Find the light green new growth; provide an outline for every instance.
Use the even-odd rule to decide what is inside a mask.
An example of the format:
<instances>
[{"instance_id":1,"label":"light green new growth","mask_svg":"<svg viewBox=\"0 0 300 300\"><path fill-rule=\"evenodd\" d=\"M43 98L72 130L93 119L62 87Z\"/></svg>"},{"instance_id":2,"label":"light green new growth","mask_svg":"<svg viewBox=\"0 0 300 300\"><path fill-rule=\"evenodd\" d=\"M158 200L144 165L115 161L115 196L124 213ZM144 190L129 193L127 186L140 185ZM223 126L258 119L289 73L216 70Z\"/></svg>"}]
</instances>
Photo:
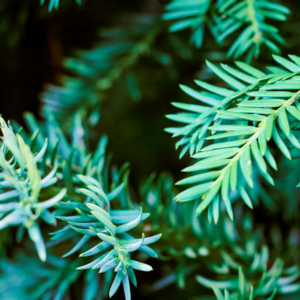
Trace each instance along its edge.
<instances>
[{"instance_id":1,"label":"light green new growth","mask_svg":"<svg viewBox=\"0 0 300 300\"><path fill-rule=\"evenodd\" d=\"M66 193L66 188L62 189L58 194L49 200L43 201L40 197L41 190L46 188L56 183L57 179L55 175L57 169L56 165L42 180L36 164L43 158L47 148L47 139L38 154L34 156L31 151L30 148L19 134L15 135L11 127L7 125L4 120L0 117L1 130L3 135L0 156L0 178L3 179L0 184L0 188L2 192L0 196L0 210L1 214L0 219L0 230L12 225L20 225L18 232L18 241L22 239L24 228L28 230L29 236L36 246L40 259L46 261L46 251L43 239L37 221L40 218L51 225L56 224L55 216L48 210L63 198ZM36 139L38 133L33 137ZM9 191L4 192L5 189Z\"/></svg>"}]
</instances>

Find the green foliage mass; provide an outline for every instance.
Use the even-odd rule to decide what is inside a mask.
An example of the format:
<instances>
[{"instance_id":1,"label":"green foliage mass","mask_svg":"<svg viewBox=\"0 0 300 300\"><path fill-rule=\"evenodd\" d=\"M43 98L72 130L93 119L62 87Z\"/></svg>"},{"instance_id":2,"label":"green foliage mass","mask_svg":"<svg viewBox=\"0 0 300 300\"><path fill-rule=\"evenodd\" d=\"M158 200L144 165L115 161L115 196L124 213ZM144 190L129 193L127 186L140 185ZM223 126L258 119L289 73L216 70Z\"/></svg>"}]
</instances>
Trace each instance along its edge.
<instances>
[{"instance_id":1,"label":"green foliage mass","mask_svg":"<svg viewBox=\"0 0 300 300\"><path fill-rule=\"evenodd\" d=\"M243 180L250 189L254 187L252 176L252 161L255 161L259 171L268 183L274 186L274 181L267 171L266 160L273 169L277 170L277 164L267 144L272 137L279 150L290 160L291 155L286 143L299 149L300 145L295 135L299 126L300 116L298 108L299 92L300 84L297 80L300 69L300 58L296 56L290 56L295 63L278 56L273 56L286 70L273 66L269 75L242 62L235 62L240 70L222 64L222 69L207 61L208 66L211 70L228 84L228 89L217 87L196 79L196 84L207 91L199 92L186 86L181 87L186 93L200 101L213 106L192 105L181 103L174 103L173 105L188 111L198 112L198 114L192 113L169 115L169 119L189 124L183 127L166 129L175 136L184 136L176 145L185 145L182 153L188 151L195 158L200 159L197 163L183 170L187 172L208 171L182 180L177 184L198 184L177 195L177 201L189 201L201 198L202 200L196 210L196 218L209 206L209 214L215 214L218 222L219 206L219 190L229 216L233 221L233 216L229 193L229 185L232 192L238 191L245 204L252 208L253 206L248 194L244 187ZM213 141L208 145L204 147L206 141ZM209 170L224 167L214 171Z\"/></svg>"},{"instance_id":2,"label":"green foliage mass","mask_svg":"<svg viewBox=\"0 0 300 300\"><path fill-rule=\"evenodd\" d=\"M0 299L66 300L139 299L284 300L300 298L299 214L300 102L300 56L297 3L266 0L210 0L134 1L130 4L100 3L96 1L24 1L15 17L10 14L10 2L4 1L1 7L0 37L8 58L22 52L28 37L29 24L45 20L45 27L53 28L54 22L59 29L48 41L50 59L59 57L54 77L45 79L38 88L40 103L35 102L35 112L23 112L23 119L9 121L6 112L0 118ZM7 60L3 65L8 70L22 70L23 62ZM180 149L179 159L173 155L173 144L163 129L177 139L175 149ZM124 158L127 154L133 162L132 171ZM0 109L18 109L5 102ZM82 29L72 30L77 20ZM178 171L184 166L183 173L193 173L185 177ZM66 24L74 17L72 27ZM25 98L28 90L20 91ZM103 19L97 15L103 10ZM133 135L142 138L130 140Z\"/></svg>"},{"instance_id":3,"label":"green foliage mass","mask_svg":"<svg viewBox=\"0 0 300 300\"><path fill-rule=\"evenodd\" d=\"M278 29L274 26L267 23L266 19L273 19L279 21L285 21L290 11L288 8L276 2L260 0L229 1L223 0L216 1L206 0L174 0L166 6L167 12L162 16L166 20L178 20L169 27L170 32L178 31L187 28L192 29L191 43L198 47L202 46L205 26L208 26L217 43L221 44L225 38L237 31L239 32L238 38L234 42L228 51L227 55L236 58L248 52L246 60L250 62L253 56L258 57L262 43L266 46L274 53L280 53L280 48L275 44L278 43L284 45L284 39L277 33Z\"/></svg>"}]
</instances>

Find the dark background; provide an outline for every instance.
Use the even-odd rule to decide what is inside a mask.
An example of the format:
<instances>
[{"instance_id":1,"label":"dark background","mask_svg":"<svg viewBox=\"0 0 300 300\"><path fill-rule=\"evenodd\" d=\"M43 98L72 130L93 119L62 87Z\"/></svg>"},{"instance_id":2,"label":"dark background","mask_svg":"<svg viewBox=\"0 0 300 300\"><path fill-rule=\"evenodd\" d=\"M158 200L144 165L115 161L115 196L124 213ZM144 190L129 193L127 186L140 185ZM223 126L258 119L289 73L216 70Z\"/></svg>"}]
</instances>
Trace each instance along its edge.
<instances>
[{"instance_id":1,"label":"dark background","mask_svg":"<svg viewBox=\"0 0 300 300\"><path fill-rule=\"evenodd\" d=\"M13 119L25 126L22 115L24 111L31 111L40 119L40 95L47 83L61 84L61 77L67 72L63 66L64 58L75 55L77 49L89 49L99 42L98 30L108 28L119 22L120 18L133 13L137 14L150 13L159 16L168 1L148 0L113 0L109 1L87 0L80 6L73 1L62 1L60 9L49 13L46 5L41 7L38 0L12 0L1 2L0 10L0 112L5 119ZM205 78L214 81L206 72L204 58L210 58L213 62L226 61L226 44L223 48L217 48L207 29L204 47L199 50L189 47L185 60L174 52L167 41L167 26L163 27L155 40L153 47L165 50L171 57L174 67L171 73L160 63L152 59L151 55L142 56L135 67L135 71L139 79L142 97L137 101L133 101L128 93L122 93L127 80L121 76L109 91L107 97L101 104L101 116L99 124L94 128L94 136L99 137L103 134L107 134L109 138L108 148L113 154L113 163L120 165L127 161L131 163L131 179L134 186L151 173L167 171L173 174L176 181L182 178L180 171L190 163L188 156L178 160L179 150L174 151L174 140L162 129L175 125L172 121L165 118L166 114L178 112L176 108L172 107L170 103L188 99L177 86L182 83L192 86L195 78ZM289 53L300 55L299 46L300 23L297 23L299 3L289 0L283 3L291 8L292 14L287 22L280 25L279 30L288 42L288 48L282 48L284 57ZM143 299L188 299L190 295L194 295L203 288L194 281L194 284L181 291L173 285L163 294L149 296ZM151 283L170 271L168 267L155 261L150 261L155 271L145 274L139 271L138 278L147 290L147 282ZM263 53L260 57L260 65L272 62L271 53L264 49ZM266 222L266 214L263 207L256 211L256 220ZM179 32L180 37L187 45L189 32ZM142 295L132 289L133 299L142 299ZM284 228L281 214L274 218ZM118 294L122 300L123 292L120 288Z\"/></svg>"},{"instance_id":2,"label":"dark background","mask_svg":"<svg viewBox=\"0 0 300 300\"><path fill-rule=\"evenodd\" d=\"M77 49L89 49L102 40L98 34L99 30L112 27L125 15L149 13L159 16L168 1L149 0L137 1L98 1L86 0L81 6L71 0L61 2L59 11L47 12L47 3L41 7L38 0L15 1L4 1L0 8L1 23L0 30L0 100L0 111L5 119L13 119L24 125L22 115L24 111L31 111L39 118L39 97L46 83L60 84L61 77L66 72L63 66L64 57L73 56ZM166 71L163 65L146 56L140 58L135 68L143 87L141 100L136 102L122 92L122 85L126 84L126 79L121 77L110 91L101 108L101 117L97 130L98 135L105 133L109 135L109 148L114 154L113 161L119 165L128 160L132 165L132 175L137 183L139 176L146 176L153 171L160 172L164 170L172 172L176 179L180 178L180 170L187 165L187 159L178 160L179 150L174 152L174 142L169 135L162 130L166 127L174 126L174 122L167 120L164 115L178 111L169 104L187 98L177 86L181 83L193 85L192 80L204 76L205 65L204 59L226 62L226 52L228 44L223 46L224 50L216 45L206 29L204 46L199 50L189 46L187 58L183 59L174 53L166 41L168 34L166 25L154 40L154 47L163 48L171 57L174 67L171 77ZM285 1L285 5L291 8L292 14L287 22L280 24L279 30L288 42L288 47L282 47L283 55L291 54L299 54L299 45L297 35L300 28L297 18L297 1ZM272 62L270 51L263 49L259 64ZM179 32L182 41L188 45L189 31Z\"/></svg>"}]
</instances>

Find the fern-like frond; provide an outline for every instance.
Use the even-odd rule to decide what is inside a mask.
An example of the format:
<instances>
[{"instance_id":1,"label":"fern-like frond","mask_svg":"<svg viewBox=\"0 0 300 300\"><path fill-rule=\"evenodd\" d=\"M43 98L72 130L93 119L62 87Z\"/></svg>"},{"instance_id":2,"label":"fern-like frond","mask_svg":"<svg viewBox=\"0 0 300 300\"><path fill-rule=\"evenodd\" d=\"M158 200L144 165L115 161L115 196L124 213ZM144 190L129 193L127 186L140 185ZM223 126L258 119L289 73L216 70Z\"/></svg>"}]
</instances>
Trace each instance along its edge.
<instances>
[{"instance_id":1,"label":"fern-like frond","mask_svg":"<svg viewBox=\"0 0 300 300\"><path fill-rule=\"evenodd\" d=\"M103 273L113 269L116 274L109 293L110 297L114 295L122 282L126 299L131 299L129 279L136 287L137 283L134 270L147 271L153 270L149 265L131 259L130 253L139 250L152 257L157 257L157 254L148 245L157 241L162 236L160 234L150 237L145 237L142 233L142 238L136 239L127 232L139 225L141 221L145 220L150 215L138 210L112 210L110 206L110 201L120 196L123 186L117 188L110 193L106 194L103 189L102 185L94 178L89 176L78 175L79 179L88 187L80 189L79 192L87 197L84 204L73 201L70 202L60 203L59 207L64 210L71 212L77 211L77 215L65 216L57 217L60 219L69 223L64 229L54 233L54 239L65 239L70 231L75 230L75 232L84 235L78 242L64 257L69 256L87 244L91 237L98 237L103 241L94 246L80 255L82 257L88 257L103 252L100 257L84 266L77 268L78 270L93 269L100 269L99 273Z\"/></svg>"},{"instance_id":2,"label":"fern-like frond","mask_svg":"<svg viewBox=\"0 0 300 300\"><path fill-rule=\"evenodd\" d=\"M152 175L143 186L143 190L147 191L144 202L152 213L149 218L155 231L156 224L163 233L159 247L159 259L173 259L177 261L177 266L172 273L153 284L152 291L157 291L172 283L176 283L180 288L184 288L187 280L191 277L193 273L200 274L196 276L196 280L202 285L210 289L215 285L214 291L228 289L232 299L249 299L250 292L254 288L254 299L261 299L266 295L270 296L276 290L276 296L282 295L282 299L289 293L299 292L299 270L292 255L286 255L283 259L278 257L278 253L274 256L273 247L268 248L261 230L257 228L251 219L250 214L244 211L239 203L235 208L238 213L234 225L226 215L224 205L218 206L219 199L215 204L220 210L217 214L215 209L210 208L213 212L207 220L203 214L189 225L195 206L190 202L183 205L174 202L172 195L176 191L171 189L172 185L171 177L165 174L161 174L155 183ZM239 298L239 289L243 289L245 298ZM220 220L218 224L212 224L218 217L220 213ZM186 239L190 241L188 245L181 241ZM243 278L243 284L239 284ZM212 297L204 299L216 299ZM286 266L282 265L284 260ZM162 250L164 255L160 254ZM155 209L160 206L159 210Z\"/></svg>"},{"instance_id":3,"label":"fern-like frond","mask_svg":"<svg viewBox=\"0 0 300 300\"><path fill-rule=\"evenodd\" d=\"M102 137L94 153L89 153L85 141L85 133L80 115L76 114L73 119L72 135L71 144L62 132L51 111L46 107L47 128L50 146L49 157L50 162L53 156L58 163L58 169L61 178L68 189L68 193L65 197L66 201L57 203L55 213L57 219L67 222L66 226L53 233L49 246L68 240L75 241L75 245L63 256L68 257L80 250L85 249L80 256L84 258L101 253L100 257L84 266L76 268L80 270L99 269L101 273L110 273L114 270L116 274L109 293L110 297L114 294L122 282L126 299L130 299L130 288L129 279L136 287L137 283L134 270L151 271L151 267L143 262L139 262L131 258L131 253L138 250L151 257L157 257L156 252L148 246L160 238L162 234L147 237L143 234L138 240L127 232L136 228L141 222L149 217L149 213L143 213L141 209L136 209L130 198L128 191L128 163L119 170L112 168L113 181L111 183L108 177L109 167L109 157L105 156L107 137ZM36 130L40 127L31 115L27 115L26 118L32 130ZM118 198L118 204L122 209L113 209L110 202ZM90 244L94 237L103 241L96 245ZM109 278L109 274L105 278Z\"/></svg>"},{"instance_id":4,"label":"fern-like frond","mask_svg":"<svg viewBox=\"0 0 300 300\"><path fill-rule=\"evenodd\" d=\"M78 261L65 260L58 257L48 249L47 258L47 262L41 262L36 256L34 252L23 249L16 254L13 259L6 259L1 261L0 267L3 275L0 280L1 283L0 292L3 299L11 299L13 300L29 298L33 300L45 299L64 299L64 297L69 296L68 287L76 281L81 273L73 271L79 265ZM84 279L86 281L87 274L85 274Z\"/></svg>"},{"instance_id":5,"label":"fern-like frond","mask_svg":"<svg viewBox=\"0 0 300 300\"><path fill-rule=\"evenodd\" d=\"M255 299L269 299L267 300L275 299L275 294L278 299L284 299L289 294L297 292L300 290L299 285L296 281L299 275L299 270L296 265L289 268L283 268L283 262L279 259L277 259L268 271L267 264L267 257L264 257L265 253L263 252L255 257L255 260L260 263L264 264L264 268L261 272L261 277L257 279L258 284L247 278L244 273L241 267L238 267L238 273L235 278L231 278L227 280L218 281L210 280L199 275L195 279L202 285L213 290L217 300L240 299L254 300ZM253 273L257 273L257 270L252 269L251 272L253 277ZM224 289L224 295L222 292Z\"/></svg>"},{"instance_id":6,"label":"fern-like frond","mask_svg":"<svg viewBox=\"0 0 300 300\"><path fill-rule=\"evenodd\" d=\"M277 43L284 45L284 40L278 33L278 29L274 26L266 23L266 19L271 19L279 21L285 21L287 16L290 12L288 8L275 2L267 0L262 1L258 0L235 0L231 1L225 0L221 0L214 2L210 0L191 0L187 1L181 0L174 0L166 6L166 12L163 16L163 20L171 20L176 21L169 27L169 31L173 32L189 28L192 32L191 39L191 43L200 48L203 42L205 25L207 25L218 43L222 44L224 39L238 32L239 34L228 51L228 56L237 58L247 53L246 61L250 62L254 55L256 57L260 54L262 44L266 45L272 53L281 53Z\"/></svg>"},{"instance_id":7,"label":"fern-like frond","mask_svg":"<svg viewBox=\"0 0 300 300\"><path fill-rule=\"evenodd\" d=\"M141 95L138 85L134 70L135 65L141 56L148 52L158 32L160 25L157 21L156 15L149 14L140 16L129 16L123 19L121 24L112 28L102 31L100 36L101 42L96 45L93 49L77 51L75 57L66 58L64 62L65 67L72 76L63 75L60 86L49 84L43 94L41 100L44 106L49 106L57 119L61 120L65 123L71 119L65 117L80 110L81 114L88 120L90 125L95 125L98 121L100 116L99 103L106 98L107 93L121 78L127 81L128 93L135 101L140 99Z\"/></svg>"},{"instance_id":8,"label":"fern-like frond","mask_svg":"<svg viewBox=\"0 0 300 300\"><path fill-rule=\"evenodd\" d=\"M289 9L282 5L272 1L248 0L241 1L220 1L218 8L219 16L215 18L217 30L217 41L221 42L228 36L236 32L240 32L238 37L228 51L228 56L233 56L233 58L237 58L248 52L246 61L251 61L253 56L257 57L261 50L261 45L265 45L273 53L277 54L281 52L277 44L284 45L284 40L278 33L278 29L274 26L267 23L265 19L271 19L279 21L286 21L286 15L290 13Z\"/></svg>"},{"instance_id":9,"label":"fern-like frond","mask_svg":"<svg viewBox=\"0 0 300 300\"><path fill-rule=\"evenodd\" d=\"M41 190L53 185L57 182L58 178L56 177L57 165L42 179L37 164L44 156L47 148L47 139L37 155L33 155L30 148L19 134L15 134L10 126L8 126L4 120L0 117L1 130L3 135L0 153L0 188L1 192L0 199L0 230L10 226L15 225L19 225L18 234L18 240L21 240L24 232L24 228L28 229L29 236L35 244L41 260L46 260L46 251L42 235L37 220L40 218L49 224L56 225L56 220L54 216L48 209L52 207L63 198L66 193L66 188L62 189L57 195L46 201L42 201ZM38 132L32 140L35 140Z\"/></svg>"},{"instance_id":10,"label":"fern-like frond","mask_svg":"<svg viewBox=\"0 0 300 300\"><path fill-rule=\"evenodd\" d=\"M238 90L237 92L230 91L209 85L201 82L202 87L208 88L215 93L223 94L224 98L211 108L204 106L198 106L204 109L187 127L172 130L177 136L184 135L185 143L191 148L191 144L197 145L201 139L202 146L205 142L202 134L206 134L205 140L214 142L203 148L193 156L200 161L182 171L189 172L203 172L199 174L180 181L178 184L194 184L195 186L179 194L176 200L185 202L201 198L201 202L196 211L196 216L200 215L207 207L212 206L219 194L225 203L229 217L233 219L230 197L230 187L233 192L237 189L246 204L252 208L252 204L245 188L245 182L251 188L253 187L252 172L252 165L254 161L262 175L270 184L274 184L272 179L267 170L267 163L276 170L276 162L266 143L272 138L276 145L287 158L292 159L286 143L285 139L296 148L300 148L300 143L294 135L292 129L298 128L300 119L299 105L300 89L298 57L291 56L295 63L274 55L275 60L285 67L288 71L274 73L256 78L239 76L235 69L227 66L223 66L224 71L211 64L212 69L231 86ZM244 80L253 81L252 85L247 87L232 77L231 74ZM250 74L251 69L248 65L238 65ZM253 69L253 73L260 74Z\"/></svg>"},{"instance_id":11,"label":"fern-like frond","mask_svg":"<svg viewBox=\"0 0 300 300\"><path fill-rule=\"evenodd\" d=\"M187 86L181 85L180 87L186 94L203 103L194 105L183 103L172 103L174 106L189 112L180 113L173 115L167 115L167 118L180 123L189 124L182 127L176 127L166 128L165 131L172 133L174 137L182 136L182 139L176 143L176 148L185 145L180 155L181 158L189 149L190 156L203 147L208 133L208 128L213 121L218 124L221 120L214 121L217 110L226 109L230 104L244 99L248 99L245 93L250 90L256 87L258 83L257 79L266 74L242 62L235 62L242 71L233 68L226 65L222 65L222 69L207 61L208 67L218 76L228 84L229 88L218 87L200 80L194 80L197 85L204 89L204 91L197 91Z\"/></svg>"},{"instance_id":12,"label":"fern-like frond","mask_svg":"<svg viewBox=\"0 0 300 300\"><path fill-rule=\"evenodd\" d=\"M99 273L103 273L114 268L116 275L109 292L110 298L114 295L122 282L126 299L131 299L129 279L136 287L137 283L134 270L147 271L153 270L149 265L131 259L130 253L139 250L153 257L157 257L156 253L148 245L157 241L161 237L161 233L155 236L145 238L144 233L140 239L136 239L126 232L138 226L141 221L146 219L149 215L137 210L111 210L109 201L114 199L111 196L106 196L100 184L94 178L86 176L80 176L80 180L87 184L87 189L80 189L81 193L85 194L88 198L92 199L95 204L91 203L87 203L85 208L82 204L79 209L77 203L66 203L66 207L72 205L79 213L80 215L60 218L70 223L72 229L85 235L78 243L66 256L70 255L86 243L91 236L97 236L103 241L79 256L85 257L94 255L104 251L102 255L92 262L77 269L99 269Z\"/></svg>"},{"instance_id":13,"label":"fern-like frond","mask_svg":"<svg viewBox=\"0 0 300 300\"><path fill-rule=\"evenodd\" d=\"M211 4L211 0L174 0L164 8L168 11L161 17L165 20L178 20L169 27L169 31L173 32L189 28L192 30L191 41L197 48L201 47L203 42L204 28L206 21L207 17L206 15L209 9Z\"/></svg>"}]
</instances>

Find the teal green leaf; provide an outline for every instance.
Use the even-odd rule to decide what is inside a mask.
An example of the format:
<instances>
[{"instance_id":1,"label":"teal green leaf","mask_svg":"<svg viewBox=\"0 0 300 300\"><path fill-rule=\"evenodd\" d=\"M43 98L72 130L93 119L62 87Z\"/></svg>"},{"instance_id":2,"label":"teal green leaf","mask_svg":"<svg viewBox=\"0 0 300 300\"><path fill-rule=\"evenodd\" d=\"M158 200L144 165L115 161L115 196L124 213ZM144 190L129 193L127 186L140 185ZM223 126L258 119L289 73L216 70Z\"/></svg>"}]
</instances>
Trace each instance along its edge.
<instances>
[{"instance_id":1,"label":"teal green leaf","mask_svg":"<svg viewBox=\"0 0 300 300\"><path fill-rule=\"evenodd\" d=\"M288 98L293 97L294 93L290 92L282 91L255 91L257 92L252 92L248 93L249 96L258 97L272 97L281 98L279 97Z\"/></svg>"},{"instance_id":2,"label":"teal green leaf","mask_svg":"<svg viewBox=\"0 0 300 300\"><path fill-rule=\"evenodd\" d=\"M140 223L142 214L142 209L138 217L134 220L128 223L121 225L117 227L116 228L115 232L118 233L123 233L128 231L134 228Z\"/></svg>"},{"instance_id":3,"label":"teal green leaf","mask_svg":"<svg viewBox=\"0 0 300 300\"><path fill-rule=\"evenodd\" d=\"M190 188L178 194L175 198L176 200L181 202L188 201L192 200L201 196L210 190L211 182L200 184Z\"/></svg>"},{"instance_id":4,"label":"teal green leaf","mask_svg":"<svg viewBox=\"0 0 300 300\"><path fill-rule=\"evenodd\" d=\"M245 86L245 85L240 82L229 75L225 72L219 68L215 66L215 65L208 61L206 61L207 66L218 76L222 79L230 86L236 90L240 90L246 87Z\"/></svg>"},{"instance_id":5,"label":"teal green leaf","mask_svg":"<svg viewBox=\"0 0 300 300\"><path fill-rule=\"evenodd\" d=\"M253 115L240 113L227 111L217 111L218 114L222 116L222 115L232 117L239 119L242 119L250 121L255 121L257 122L261 121L267 117L263 116Z\"/></svg>"},{"instance_id":6,"label":"teal green leaf","mask_svg":"<svg viewBox=\"0 0 300 300\"><path fill-rule=\"evenodd\" d=\"M212 208L213 212L213 219L215 224L217 224L219 219L219 214L220 206L219 195L216 195L213 200Z\"/></svg>"},{"instance_id":7,"label":"teal green leaf","mask_svg":"<svg viewBox=\"0 0 300 300\"><path fill-rule=\"evenodd\" d=\"M250 135L254 133L257 129L258 128L250 128L246 130L236 130L226 133L218 134L210 136L205 139L209 140L221 139L223 138L239 136Z\"/></svg>"},{"instance_id":8,"label":"teal green leaf","mask_svg":"<svg viewBox=\"0 0 300 300\"><path fill-rule=\"evenodd\" d=\"M142 271L148 272L153 270L152 267L147 264L138 262L134 260L127 260L127 262L132 269L134 269Z\"/></svg>"},{"instance_id":9,"label":"teal green leaf","mask_svg":"<svg viewBox=\"0 0 300 300\"><path fill-rule=\"evenodd\" d=\"M104 241L100 243L89 250L81 254L80 253L80 257L85 257L93 255L98 253L108 248L111 244L107 242Z\"/></svg>"},{"instance_id":10,"label":"teal green leaf","mask_svg":"<svg viewBox=\"0 0 300 300\"><path fill-rule=\"evenodd\" d=\"M235 63L240 69L257 78L259 78L265 76L265 73L243 62L239 61L235 61Z\"/></svg>"},{"instance_id":11,"label":"teal green leaf","mask_svg":"<svg viewBox=\"0 0 300 300\"><path fill-rule=\"evenodd\" d=\"M300 113L296 107L294 106L287 105L287 107L286 108L289 113L295 118L299 121L300 121Z\"/></svg>"},{"instance_id":12,"label":"teal green leaf","mask_svg":"<svg viewBox=\"0 0 300 300\"><path fill-rule=\"evenodd\" d=\"M103 273L117 266L120 261L120 259L121 258L117 257L108 262L103 266L101 268L99 272L99 273Z\"/></svg>"},{"instance_id":13,"label":"teal green leaf","mask_svg":"<svg viewBox=\"0 0 300 300\"><path fill-rule=\"evenodd\" d=\"M119 287L122 281L123 276L122 272L117 272L117 273L111 286L109 293L109 297L111 297L115 294Z\"/></svg>"},{"instance_id":14,"label":"teal green leaf","mask_svg":"<svg viewBox=\"0 0 300 300\"><path fill-rule=\"evenodd\" d=\"M264 156L266 151L267 142L266 137L266 129L263 129L259 135L258 139L260 148L260 152L262 156Z\"/></svg>"},{"instance_id":15,"label":"teal green leaf","mask_svg":"<svg viewBox=\"0 0 300 300\"><path fill-rule=\"evenodd\" d=\"M205 89L214 93L218 95L227 96L233 96L234 92L228 89L221 88L207 83L199 80L195 80L195 83Z\"/></svg>"},{"instance_id":16,"label":"teal green leaf","mask_svg":"<svg viewBox=\"0 0 300 300\"><path fill-rule=\"evenodd\" d=\"M65 188L61 190L59 194L58 194L54 197L50 199L40 203L34 204L35 208L45 208L43 209L49 208L53 206L57 203L62 199L63 199L67 191L67 189Z\"/></svg>"},{"instance_id":17,"label":"teal green leaf","mask_svg":"<svg viewBox=\"0 0 300 300\"><path fill-rule=\"evenodd\" d=\"M235 147L243 145L248 141L247 139L243 139L241 140L231 141L222 143L218 143L214 144L204 147L201 151L211 151L211 150L224 148Z\"/></svg>"},{"instance_id":18,"label":"teal green leaf","mask_svg":"<svg viewBox=\"0 0 300 300\"><path fill-rule=\"evenodd\" d=\"M268 100L264 99L265 100L258 100L244 101L238 104L239 106L256 107L277 107L282 106L285 102L284 100L280 100L272 99Z\"/></svg>"},{"instance_id":19,"label":"teal green leaf","mask_svg":"<svg viewBox=\"0 0 300 300\"><path fill-rule=\"evenodd\" d=\"M268 117L266 123L266 138L268 142L271 139L274 125L274 121L275 115L273 114L269 116Z\"/></svg>"},{"instance_id":20,"label":"teal green leaf","mask_svg":"<svg viewBox=\"0 0 300 300\"><path fill-rule=\"evenodd\" d=\"M237 187L240 194L246 205L252 209L253 209L253 206L249 196L243 186L239 183L238 183Z\"/></svg>"},{"instance_id":21,"label":"teal green leaf","mask_svg":"<svg viewBox=\"0 0 300 300\"><path fill-rule=\"evenodd\" d=\"M249 187L253 188L253 182L251 177L252 169L251 164L252 164L250 156L250 150L249 146L245 146L244 150L239 161L242 172L243 175L245 179L249 186Z\"/></svg>"},{"instance_id":22,"label":"teal green leaf","mask_svg":"<svg viewBox=\"0 0 300 300\"><path fill-rule=\"evenodd\" d=\"M223 201L224 199L228 199L229 188L229 184L230 174L231 168L229 167L228 166L223 174L223 178L221 192L222 197Z\"/></svg>"},{"instance_id":23,"label":"teal green leaf","mask_svg":"<svg viewBox=\"0 0 300 300\"><path fill-rule=\"evenodd\" d=\"M197 183L205 181L209 181L209 180L217 178L220 175L221 171L214 171L206 173L196 175L183 179L176 183L176 185L185 185L190 184ZM216 151L218 151L217 149Z\"/></svg>"},{"instance_id":24,"label":"teal green leaf","mask_svg":"<svg viewBox=\"0 0 300 300\"><path fill-rule=\"evenodd\" d=\"M267 171L267 167L262 155L261 154L259 150L258 145L256 140L253 140L251 143L251 149L256 162L263 173L266 173Z\"/></svg>"},{"instance_id":25,"label":"teal green leaf","mask_svg":"<svg viewBox=\"0 0 300 300\"><path fill-rule=\"evenodd\" d=\"M201 92L196 91L193 89L189 87L184 85L180 85L180 87L185 93L194 98L200 101L212 106L213 105L218 105L219 103L219 101L211 97L204 96ZM210 89L211 91L211 88Z\"/></svg>"},{"instance_id":26,"label":"teal green leaf","mask_svg":"<svg viewBox=\"0 0 300 300\"><path fill-rule=\"evenodd\" d=\"M197 218L210 204L219 190L221 185L221 181L220 180L216 182L210 187L210 189L208 193L207 193L205 197L201 202L197 208L195 214L195 218Z\"/></svg>"},{"instance_id":27,"label":"teal green leaf","mask_svg":"<svg viewBox=\"0 0 300 300\"><path fill-rule=\"evenodd\" d=\"M287 69L292 72L300 72L300 68L299 66L284 58L277 55L273 55L273 57L275 60L276 61L280 64Z\"/></svg>"},{"instance_id":28,"label":"teal green leaf","mask_svg":"<svg viewBox=\"0 0 300 300\"><path fill-rule=\"evenodd\" d=\"M115 234L116 228L109 219L108 219L103 215L97 212L93 211L90 212L107 228L114 234Z\"/></svg>"},{"instance_id":29,"label":"teal green leaf","mask_svg":"<svg viewBox=\"0 0 300 300\"><path fill-rule=\"evenodd\" d=\"M223 166L228 164L231 161L228 159L222 159L214 161L208 162L207 162L204 160L197 163L192 166L188 167L183 170L185 172L190 172L197 171L201 170L210 169Z\"/></svg>"},{"instance_id":30,"label":"teal green leaf","mask_svg":"<svg viewBox=\"0 0 300 300\"><path fill-rule=\"evenodd\" d=\"M235 162L233 162L231 167L230 182L231 190L235 190L236 189L237 179L237 168L238 164L236 160Z\"/></svg>"},{"instance_id":31,"label":"teal green leaf","mask_svg":"<svg viewBox=\"0 0 300 300\"><path fill-rule=\"evenodd\" d=\"M283 131L287 137L289 136L290 132L290 128L286 112L285 107L283 107L278 110L278 114L279 120L282 126Z\"/></svg>"},{"instance_id":32,"label":"teal green leaf","mask_svg":"<svg viewBox=\"0 0 300 300\"><path fill-rule=\"evenodd\" d=\"M105 234L99 233L97 233L97 236L104 241L105 241L110 244L114 246L118 245L117 244L117 242L116 238L109 236Z\"/></svg>"},{"instance_id":33,"label":"teal green leaf","mask_svg":"<svg viewBox=\"0 0 300 300\"><path fill-rule=\"evenodd\" d=\"M273 134L273 138L276 144L283 154L289 159L291 159L291 156L289 151L287 147L284 143L280 137L278 132L275 126L274 125Z\"/></svg>"}]
</instances>

